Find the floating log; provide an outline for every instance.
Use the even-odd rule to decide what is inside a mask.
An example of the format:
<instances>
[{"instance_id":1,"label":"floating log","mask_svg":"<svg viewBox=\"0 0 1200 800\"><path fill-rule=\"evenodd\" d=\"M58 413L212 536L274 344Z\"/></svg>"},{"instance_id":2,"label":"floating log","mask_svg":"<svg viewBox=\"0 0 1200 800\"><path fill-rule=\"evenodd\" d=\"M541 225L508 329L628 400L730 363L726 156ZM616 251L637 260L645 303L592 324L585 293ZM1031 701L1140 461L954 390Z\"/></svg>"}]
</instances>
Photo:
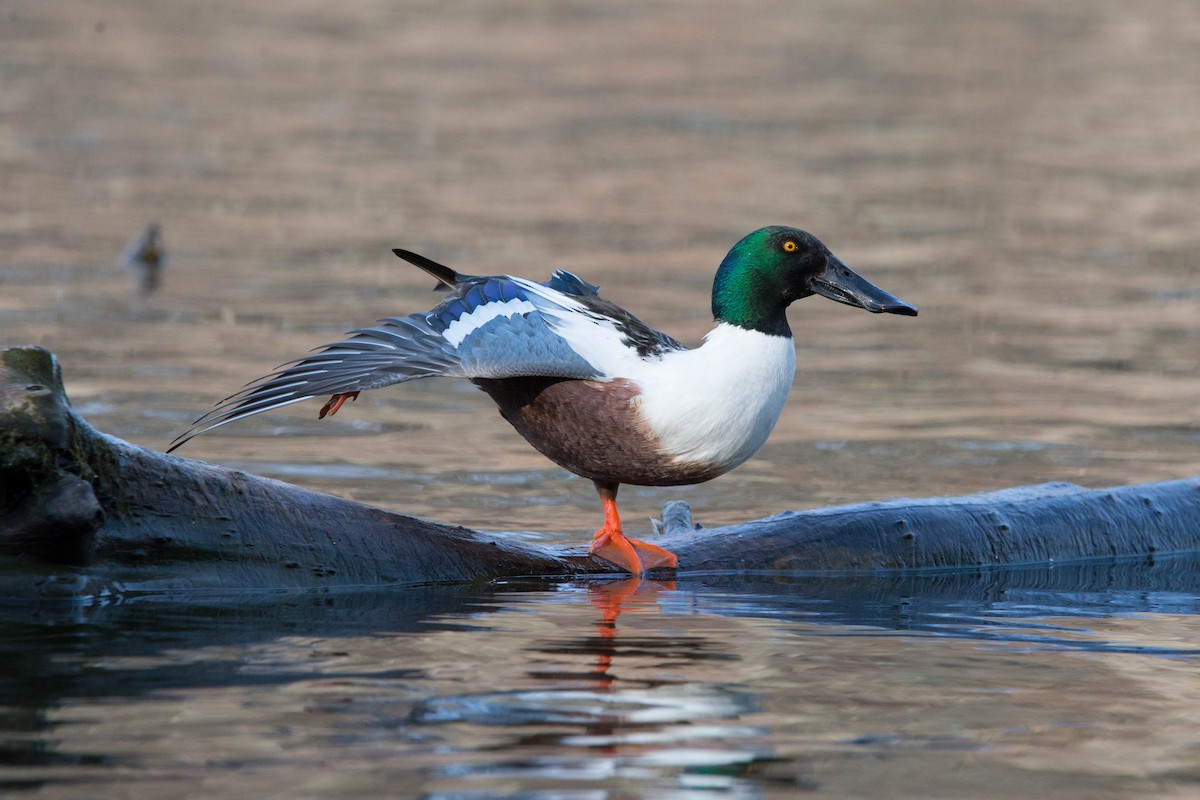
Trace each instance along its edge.
<instances>
[{"instance_id":1,"label":"floating log","mask_svg":"<svg viewBox=\"0 0 1200 800\"><path fill-rule=\"evenodd\" d=\"M566 576L614 571L608 564L589 558L582 547L546 546L398 514L253 475L143 448L98 432L71 410L54 355L38 347L0 348L0 573L0 592L66 593L211 588L229 590L467 582L524 576ZM679 573L847 573L928 570L972 570L1200 551L1200 477L1096 490L1058 482L959 497L893 500L783 514L734 526L707 529L692 525L685 504L668 503L657 542L679 554Z\"/></svg>"}]
</instances>

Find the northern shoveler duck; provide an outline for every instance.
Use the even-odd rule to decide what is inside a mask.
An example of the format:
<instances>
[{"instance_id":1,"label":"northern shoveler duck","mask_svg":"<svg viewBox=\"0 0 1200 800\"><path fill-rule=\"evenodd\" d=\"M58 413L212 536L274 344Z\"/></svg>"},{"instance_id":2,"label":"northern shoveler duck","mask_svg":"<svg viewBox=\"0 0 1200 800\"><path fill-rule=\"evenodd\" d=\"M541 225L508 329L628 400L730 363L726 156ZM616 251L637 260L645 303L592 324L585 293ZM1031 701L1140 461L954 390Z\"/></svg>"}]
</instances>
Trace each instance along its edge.
<instances>
[{"instance_id":1,"label":"northern shoveler duck","mask_svg":"<svg viewBox=\"0 0 1200 800\"><path fill-rule=\"evenodd\" d=\"M811 234L790 226L757 229L733 246L717 270L712 293L713 327L700 347L690 349L599 296L598 288L561 269L543 283L511 276L483 277L463 275L420 255L397 248L394 254L433 275L452 295L428 312L386 319L286 364L219 403L172 443L169 452L196 435L242 418L320 396L331 395L318 416L332 415L361 392L426 376L454 376L471 380L496 402L503 417L540 452L567 470L593 480L604 509L604 524L595 534L589 553L637 575L656 567L676 567L676 556L660 547L624 536L615 503L619 484L678 485L708 481L742 464L763 445L780 415L793 382L796 354L785 311L792 302L815 294L872 312L916 316L918 309L875 286L850 269Z\"/></svg>"}]
</instances>

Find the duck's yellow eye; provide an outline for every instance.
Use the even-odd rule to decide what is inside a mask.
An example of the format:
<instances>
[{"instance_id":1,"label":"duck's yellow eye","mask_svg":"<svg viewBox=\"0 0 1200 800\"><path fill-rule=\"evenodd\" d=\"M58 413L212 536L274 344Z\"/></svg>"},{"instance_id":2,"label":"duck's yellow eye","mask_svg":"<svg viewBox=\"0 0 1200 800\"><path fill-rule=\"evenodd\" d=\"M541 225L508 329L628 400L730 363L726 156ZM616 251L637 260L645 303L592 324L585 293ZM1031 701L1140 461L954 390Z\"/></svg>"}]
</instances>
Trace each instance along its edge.
<instances>
[{"instance_id":1,"label":"duck's yellow eye","mask_svg":"<svg viewBox=\"0 0 1200 800\"><path fill-rule=\"evenodd\" d=\"M794 241L789 240L784 242L782 246L784 251L790 253L795 252L798 248L798 244Z\"/></svg>"}]
</instances>

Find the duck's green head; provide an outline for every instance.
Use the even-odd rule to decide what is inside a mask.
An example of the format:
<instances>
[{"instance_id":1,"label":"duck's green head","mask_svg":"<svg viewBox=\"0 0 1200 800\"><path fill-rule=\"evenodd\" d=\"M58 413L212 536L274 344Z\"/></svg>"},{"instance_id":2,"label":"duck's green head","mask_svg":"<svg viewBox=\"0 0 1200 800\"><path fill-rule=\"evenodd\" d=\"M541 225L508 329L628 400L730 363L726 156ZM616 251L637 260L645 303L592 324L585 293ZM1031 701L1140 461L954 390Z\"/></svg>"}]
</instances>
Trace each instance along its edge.
<instances>
[{"instance_id":1,"label":"duck's green head","mask_svg":"<svg viewBox=\"0 0 1200 800\"><path fill-rule=\"evenodd\" d=\"M916 316L918 309L875 286L858 275L835 256L813 235L797 228L771 225L751 233L734 245L721 264L715 277L712 298L713 315L717 320L774 335L791 336L784 311L793 301L816 294L876 313L891 313Z\"/></svg>"}]
</instances>

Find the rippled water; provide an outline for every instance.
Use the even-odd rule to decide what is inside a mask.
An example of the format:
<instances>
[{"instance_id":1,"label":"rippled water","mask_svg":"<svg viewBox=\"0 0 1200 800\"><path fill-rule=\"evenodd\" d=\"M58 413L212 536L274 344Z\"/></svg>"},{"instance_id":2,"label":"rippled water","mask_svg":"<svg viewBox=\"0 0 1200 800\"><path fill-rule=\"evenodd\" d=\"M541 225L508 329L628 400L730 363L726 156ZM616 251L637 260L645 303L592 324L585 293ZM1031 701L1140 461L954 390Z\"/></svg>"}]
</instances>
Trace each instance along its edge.
<instances>
[{"instance_id":1,"label":"rippled water","mask_svg":"<svg viewBox=\"0 0 1200 800\"><path fill-rule=\"evenodd\" d=\"M636 530L669 499L687 499L699 521L715 526L793 509L900 496L950 495L1050 480L1101 486L1200 475L1200 105L1200 16L1191 0L970 3L852 0L713 2L286 3L14 2L0 7L0 344L39 343L58 354L75 409L100 430L161 449L201 411L275 365L376 318L430 307L430 281L390 256L401 245L471 272L577 271L646 321L694 344L707 330L710 277L730 243L763 223L801 224L877 284L922 308L918 319L871 316L813 298L792 308L800 376L771 442L745 467L701 487L622 490L622 517ZM5 597L0 635L0 794L58 797L484 797L1194 797L1200 764L1195 564L1168 561L914 578L686 577L672 584L538 583L346 593L86 597L64 608ZM487 399L466 385L432 381L370 394L318 424L315 405L253 419L191 442L181 453L438 520L561 542L581 542L600 521L592 486L551 466L500 421ZM113 257L150 219L161 222L172 261L159 293L142 299Z\"/></svg>"},{"instance_id":2,"label":"rippled water","mask_svg":"<svg viewBox=\"0 0 1200 800\"><path fill-rule=\"evenodd\" d=\"M45 796L466 797L790 797L805 791L833 797L1183 797L1195 790L1200 645L1194 557L1143 562L921 577L694 577L671 582L629 580L545 585L534 582L367 592L117 597L75 608L7 609L0 653L13 673L1 688L0 788Z\"/></svg>"}]
</instances>

